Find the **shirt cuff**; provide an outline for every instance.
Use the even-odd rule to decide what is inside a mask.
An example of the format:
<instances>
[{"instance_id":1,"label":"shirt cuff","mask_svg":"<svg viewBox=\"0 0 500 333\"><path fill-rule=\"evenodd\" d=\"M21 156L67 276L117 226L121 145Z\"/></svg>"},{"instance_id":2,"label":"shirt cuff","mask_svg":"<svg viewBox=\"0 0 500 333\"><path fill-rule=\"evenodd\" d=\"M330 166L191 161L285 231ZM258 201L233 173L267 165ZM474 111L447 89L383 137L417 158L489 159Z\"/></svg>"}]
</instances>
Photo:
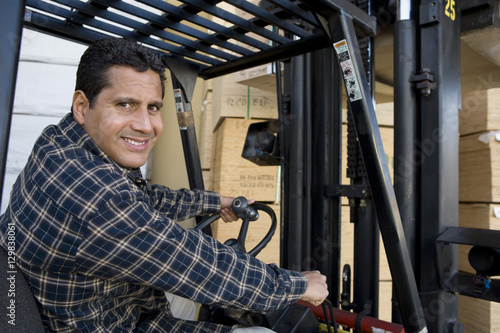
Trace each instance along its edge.
<instances>
[{"instance_id":1,"label":"shirt cuff","mask_svg":"<svg viewBox=\"0 0 500 333\"><path fill-rule=\"evenodd\" d=\"M290 279L289 283L287 283L287 287L290 289L287 291L290 296L290 300L292 303L298 300L302 297L306 290L308 285L308 281L306 277L299 272L295 271L289 271L290 275L289 277Z\"/></svg>"},{"instance_id":2,"label":"shirt cuff","mask_svg":"<svg viewBox=\"0 0 500 333\"><path fill-rule=\"evenodd\" d=\"M220 212L221 207L221 203L219 194L215 192L209 191L204 191L202 197L203 202L202 211L205 214L214 214Z\"/></svg>"}]
</instances>

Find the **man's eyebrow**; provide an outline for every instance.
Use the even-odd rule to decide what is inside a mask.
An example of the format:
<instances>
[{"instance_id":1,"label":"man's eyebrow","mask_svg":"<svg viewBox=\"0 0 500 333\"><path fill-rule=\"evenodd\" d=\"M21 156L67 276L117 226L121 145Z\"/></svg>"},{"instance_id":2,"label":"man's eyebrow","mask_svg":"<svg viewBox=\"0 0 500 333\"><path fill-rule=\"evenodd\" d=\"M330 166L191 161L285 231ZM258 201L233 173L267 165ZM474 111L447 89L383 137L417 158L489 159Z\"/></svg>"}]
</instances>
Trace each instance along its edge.
<instances>
[{"instance_id":1,"label":"man's eyebrow","mask_svg":"<svg viewBox=\"0 0 500 333\"><path fill-rule=\"evenodd\" d=\"M114 104L121 103L139 104L140 102L139 100L131 97L117 97L113 102ZM158 108L162 108L163 106L163 101L155 101L147 104L150 105L154 106Z\"/></svg>"},{"instance_id":2,"label":"man's eyebrow","mask_svg":"<svg viewBox=\"0 0 500 333\"><path fill-rule=\"evenodd\" d=\"M117 104L118 103L125 103L136 104L140 103L140 101L134 98L130 97L118 97L113 100L113 103Z\"/></svg>"},{"instance_id":3,"label":"man's eyebrow","mask_svg":"<svg viewBox=\"0 0 500 333\"><path fill-rule=\"evenodd\" d=\"M163 106L163 101L158 101L150 103L150 105L157 107L159 109L161 109Z\"/></svg>"}]
</instances>

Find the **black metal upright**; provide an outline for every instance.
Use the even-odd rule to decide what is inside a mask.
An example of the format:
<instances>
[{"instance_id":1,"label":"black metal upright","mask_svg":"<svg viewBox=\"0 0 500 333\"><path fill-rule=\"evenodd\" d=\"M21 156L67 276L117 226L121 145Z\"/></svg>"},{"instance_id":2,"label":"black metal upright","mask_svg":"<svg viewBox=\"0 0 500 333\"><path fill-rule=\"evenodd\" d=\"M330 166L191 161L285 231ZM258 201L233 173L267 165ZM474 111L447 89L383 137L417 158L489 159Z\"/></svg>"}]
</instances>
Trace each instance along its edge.
<instances>
[{"instance_id":1,"label":"black metal upright","mask_svg":"<svg viewBox=\"0 0 500 333\"><path fill-rule=\"evenodd\" d=\"M330 185L340 184L341 136L341 87L340 74L332 48L322 50L295 57L284 63L283 90L279 76L277 85L280 104L280 129L279 133L282 157L282 202L281 221L282 225L281 258L281 267L298 270L319 270L328 277L330 289L330 299L334 304L338 304L340 280L340 197L329 194Z\"/></svg>"},{"instance_id":2,"label":"black metal upright","mask_svg":"<svg viewBox=\"0 0 500 333\"><path fill-rule=\"evenodd\" d=\"M283 226L284 242L281 243L283 256L280 263L289 269L302 270L308 269L304 258L309 258L310 238L303 233L311 231L305 225L308 218L306 212L306 202L308 194L305 187L308 182L306 170L305 155L308 143L308 133L306 116L306 75L308 71L306 67L306 55L301 55L293 58L285 64L284 94L285 98L281 124L282 124L283 138L287 144L286 155L283 156L283 172L285 179L283 189L283 207L287 210L283 214L282 222L287 223Z\"/></svg>"},{"instance_id":3,"label":"black metal upright","mask_svg":"<svg viewBox=\"0 0 500 333\"><path fill-rule=\"evenodd\" d=\"M324 28L329 32L344 75L344 83L364 161L383 240L387 255L389 266L398 295L405 295L399 299L405 330L409 332L427 332L427 329L406 241L392 183L372 100L368 85L367 78L360 58L359 47L351 15L342 10L337 13L325 12L325 18L328 22Z\"/></svg>"},{"instance_id":4,"label":"black metal upright","mask_svg":"<svg viewBox=\"0 0 500 333\"><path fill-rule=\"evenodd\" d=\"M416 147L418 125L417 118L417 91L412 79L416 74L417 65L416 38L416 25L414 17L417 11L411 3L413 1L400 1L397 20L394 25L394 157L394 188L409 250L412 264L415 271L418 250L417 241L417 230L419 193L420 193L418 184L419 172L418 158ZM393 322L401 323L402 321L396 294L394 290L393 295L392 318Z\"/></svg>"},{"instance_id":5,"label":"black metal upright","mask_svg":"<svg viewBox=\"0 0 500 333\"><path fill-rule=\"evenodd\" d=\"M174 57L169 57L165 56L163 60L166 66L170 69L177 116L187 171L189 183L191 189L204 189L204 184L200 158L194 120L194 116L191 103L198 74L198 69L185 62ZM207 235L212 235L211 227L206 227L202 229ZM202 221L202 217L196 217L197 224Z\"/></svg>"},{"instance_id":6,"label":"black metal upright","mask_svg":"<svg viewBox=\"0 0 500 333\"><path fill-rule=\"evenodd\" d=\"M443 282L440 278L441 264L438 260L436 240L446 227L458 226L458 150L459 136L458 127L461 104L460 49L460 16L455 2L438 0L420 2L419 11L419 68L422 73L417 85L420 89L420 122L421 126L419 143L421 172L421 205L420 210L421 220L419 232L419 266L417 270L417 276L424 312L431 332L458 332L460 325L457 320L458 304L458 296L443 290ZM446 268L450 274L457 269L458 251L456 247L449 252L450 266Z\"/></svg>"},{"instance_id":7,"label":"black metal upright","mask_svg":"<svg viewBox=\"0 0 500 333\"><path fill-rule=\"evenodd\" d=\"M3 3L0 18L0 42L2 46L0 49L0 73L2 73L0 77L0 173L0 203L1 201L5 172L9 137L17 74L21 40L25 1L8 1Z\"/></svg>"},{"instance_id":8,"label":"black metal upright","mask_svg":"<svg viewBox=\"0 0 500 333\"><path fill-rule=\"evenodd\" d=\"M378 318L379 312L379 252L380 246L379 231L373 198L369 195L364 198L350 198L351 220L354 224L354 268L353 295L354 311ZM352 140L348 140L348 176L351 178L351 184L363 188L369 187L365 165L358 146L359 142L357 138L354 119L350 116L348 120L348 136ZM366 97L374 103L374 76L374 38L367 36L359 36L358 41L370 94ZM371 1L359 2L361 9L371 15ZM355 172L349 164L355 159ZM349 114L352 115L352 108L348 104ZM350 149L354 144L356 149Z\"/></svg>"},{"instance_id":9,"label":"black metal upright","mask_svg":"<svg viewBox=\"0 0 500 333\"><path fill-rule=\"evenodd\" d=\"M174 96L177 115L183 146L185 160L189 178L189 183L191 188L204 189L204 185L202 176L201 165L196 135L193 112L191 103L198 73L197 69L182 61L172 57L164 57L163 61L170 70L174 92Z\"/></svg>"},{"instance_id":10,"label":"black metal upright","mask_svg":"<svg viewBox=\"0 0 500 333\"><path fill-rule=\"evenodd\" d=\"M317 269L326 275L329 286L329 300L338 307L340 292L340 246L341 224L341 196L330 196L325 194L325 185L340 184L341 180L342 112L342 93L341 74L332 49L327 48L311 53L312 97L311 117L312 116L311 126L314 130L311 140L311 164L315 167L312 175L310 192L312 205L311 216L312 227L311 255L311 268Z\"/></svg>"}]
</instances>

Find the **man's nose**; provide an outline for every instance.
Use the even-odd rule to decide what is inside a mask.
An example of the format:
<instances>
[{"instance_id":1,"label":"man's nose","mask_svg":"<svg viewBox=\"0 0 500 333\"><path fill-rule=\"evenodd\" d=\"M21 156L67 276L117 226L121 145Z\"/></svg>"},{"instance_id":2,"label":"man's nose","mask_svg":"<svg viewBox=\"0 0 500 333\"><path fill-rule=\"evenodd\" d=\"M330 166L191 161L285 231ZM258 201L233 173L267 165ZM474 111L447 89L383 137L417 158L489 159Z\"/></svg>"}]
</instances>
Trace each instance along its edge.
<instances>
[{"instance_id":1,"label":"man's nose","mask_svg":"<svg viewBox=\"0 0 500 333\"><path fill-rule=\"evenodd\" d=\"M139 131L145 133L149 133L153 130L153 126L151 117L148 111L147 107L139 107L134 113L133 122L132 120L131 128L136 131Z\"/></svg>"}]
</instances>

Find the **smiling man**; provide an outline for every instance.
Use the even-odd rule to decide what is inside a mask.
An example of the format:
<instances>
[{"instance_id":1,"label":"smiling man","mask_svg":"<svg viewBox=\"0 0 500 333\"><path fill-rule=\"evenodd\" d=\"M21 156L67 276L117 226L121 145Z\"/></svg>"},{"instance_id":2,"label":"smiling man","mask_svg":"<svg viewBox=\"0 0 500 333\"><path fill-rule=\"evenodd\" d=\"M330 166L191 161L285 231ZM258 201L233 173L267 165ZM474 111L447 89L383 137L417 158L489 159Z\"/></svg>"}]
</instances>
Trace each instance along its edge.
<instances>
[{"instance_id":1,"label":"smiling man","mask_svg":"<svg viewBox=\"0 0 500 333\"><path fill-rule=\"evenodd\" d=\"M0 246L6 247L9 224L15 226L17 264L26 277L37 302L47 332L229 332L249 329L229 327L213 323L182 320L173 317L165 291L197 302L235 309L266 311L284 307L300 299L319 305L328 294L325 277L318 272L295 272L268 265L248 255L226 246L197 230L185 230L177 225L176 221L200 215L220 212L225 221L235 220L236 216L230 209L232 199L213 192L187 189L173 190L161 185L151 185L142 176L139 168L144 164L163 130L161 111L164 92L164 69L160 56L152 50L126 39L113 38L95 41L81 57L71 112L56 125L46 128L35 144L27 164L13 187L8 208L0 218Z\"/></svg>"},{"instance_id":2,"label":"smiling man","mask_svg":"<svg viewBox=\"0 0 500 333\"><path fill-rule=\"evenodd\" d=\"M81 125L100 148L113 160L122 167L129 168L138 168L145 164L151 150L154 146L163 130L163 124L161 119L162 97L161 83L159 75L150 69L143 72L138 72L130 67L116 66L109 69L107 74L109 87L101 92L93 103L92 107L83 90L78 90L74 93L73 102L73 114L76 121Z\"/></svg>"}]
</instances>

